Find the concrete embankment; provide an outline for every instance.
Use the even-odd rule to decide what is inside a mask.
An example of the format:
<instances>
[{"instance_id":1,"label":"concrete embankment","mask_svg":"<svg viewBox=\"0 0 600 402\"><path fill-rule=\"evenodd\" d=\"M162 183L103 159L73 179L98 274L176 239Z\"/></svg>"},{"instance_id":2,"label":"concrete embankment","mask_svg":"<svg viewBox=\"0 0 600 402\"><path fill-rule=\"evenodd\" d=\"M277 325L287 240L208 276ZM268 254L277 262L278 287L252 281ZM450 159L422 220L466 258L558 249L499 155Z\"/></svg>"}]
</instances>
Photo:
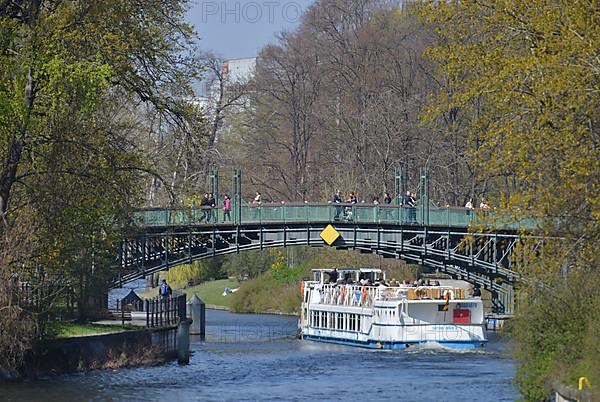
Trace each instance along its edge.
<instances>
[{"instance_id":1,"label":"concrete embankment","mask_svg":"<svg viewBox=\"0 0 600 402\"><path fill-rule=\"evenodd\" d=\"M258 314L271 315L290 316L294 316L299 317L299 313L287 313L275 310L270 310L258 312L236 312L232 311L229 307L217 305L206 304L206 308L210 310L214 310L229 311L236 314Z\"/></svg>"},{"instance_id":2,"label":"concrete embankment","mask_svg":"<svg viewBox=\"0 0 600 402\"><path fill-rule=\"evenodd\" d=\"M110 369L124 367L159 364L177 356L177 326L158 329L146 329L117 333L61 339L44 340L37 342L26 356L21 369L17 372L0 374L0 381L42 377L50 375L81 372L99 369Z\"/></svg>"}]
</instances>

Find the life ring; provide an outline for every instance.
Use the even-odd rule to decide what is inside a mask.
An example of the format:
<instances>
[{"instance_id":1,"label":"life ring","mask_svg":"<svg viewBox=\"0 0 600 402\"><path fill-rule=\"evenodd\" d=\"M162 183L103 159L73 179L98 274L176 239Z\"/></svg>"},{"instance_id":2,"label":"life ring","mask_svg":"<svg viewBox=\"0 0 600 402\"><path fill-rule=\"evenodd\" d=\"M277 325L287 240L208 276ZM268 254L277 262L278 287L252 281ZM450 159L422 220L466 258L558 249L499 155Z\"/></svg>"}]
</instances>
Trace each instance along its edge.
<instances>
[{"instance_id":1,"label":"life ring","mask_svg":"<svg viewBox=\"0 0 600 402\"><path fill-rule=\"evenodd\" d=\"M341 289L340 293L341 291L341 296L343 300L345 298L346 288L345 290L346 286L344 285L342 285Z\"/></svg>"},{"instance_id":2,"label":"life ring","mask_svg":"<svg viewBox=\"0 0 600 402\"><path fill-rule=\"evenodd\" d=\"M363 286L362 289L361 293L361 297L362 301L365 301L367 296L367 291L365 286Z\"/></svg>"}]
</instances>

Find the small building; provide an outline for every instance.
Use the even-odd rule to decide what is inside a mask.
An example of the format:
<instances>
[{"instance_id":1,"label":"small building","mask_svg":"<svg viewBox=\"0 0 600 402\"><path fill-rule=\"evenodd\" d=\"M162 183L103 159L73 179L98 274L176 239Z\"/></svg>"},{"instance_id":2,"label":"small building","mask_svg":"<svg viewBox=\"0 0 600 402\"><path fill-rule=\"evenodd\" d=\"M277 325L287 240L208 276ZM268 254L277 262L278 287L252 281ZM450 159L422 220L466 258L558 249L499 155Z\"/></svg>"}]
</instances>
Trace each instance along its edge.
<instances>
[{"instance_id":1,"label":"small building","mask_svg":"<svg viewBox=\"0 0 600 402\"><path fill-rule=\"evenodd\" d=\"M122 305L124 311L144 311L144 300L137 295L134 290L131 290L124 298L118 301L117 306L120 310Z\"/></svg>"}]
</instances>

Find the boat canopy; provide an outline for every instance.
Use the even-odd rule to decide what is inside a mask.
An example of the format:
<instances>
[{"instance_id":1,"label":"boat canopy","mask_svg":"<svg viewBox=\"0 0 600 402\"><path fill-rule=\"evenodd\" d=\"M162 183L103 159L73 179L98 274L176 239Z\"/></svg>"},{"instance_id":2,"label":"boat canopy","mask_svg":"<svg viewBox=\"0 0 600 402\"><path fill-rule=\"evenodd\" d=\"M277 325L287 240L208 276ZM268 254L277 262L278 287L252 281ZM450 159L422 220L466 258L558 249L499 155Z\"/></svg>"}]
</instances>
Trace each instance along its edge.
<instances>
[{"instance_id":1,"label":"boat canopy","mask_svg":"<svg viewBox=\"0 0 600 402\"><path fill-rule=\"evenodd\" d=\"M361 279L369 279L373 282L386 279L384 271L378 268L329 268L325 269L312 269L314 281L321 283L325 283L326 276L328 281L343 279L351 279L354 281L358 281Z\"/></svg>"}]
</instances>

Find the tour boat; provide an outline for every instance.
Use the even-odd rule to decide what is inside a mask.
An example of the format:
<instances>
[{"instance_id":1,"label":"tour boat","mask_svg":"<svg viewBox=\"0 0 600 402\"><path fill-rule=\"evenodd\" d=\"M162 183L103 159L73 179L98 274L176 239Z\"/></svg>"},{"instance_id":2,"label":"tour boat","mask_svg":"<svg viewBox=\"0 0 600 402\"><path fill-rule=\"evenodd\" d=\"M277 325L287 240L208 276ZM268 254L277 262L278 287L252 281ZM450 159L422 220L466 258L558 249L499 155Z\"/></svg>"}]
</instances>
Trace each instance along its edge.
<instances>
[{"instance_id":1,"label":"tour boat","mask_svg":"<svg viewBox=\"0 0 600 402\"><path fill-rule=\"evenodd\" d=\"M486 343L483 302L480 297L466 297L464 289L451 286L413 286L386 282L384 272L379 269L313 269L314 279L301 282L303 297L299 326L301 339L378 349L400 349L419 344L434 343L447 347L466 348L482 347Z\"/></svg>"}]
</instances>

